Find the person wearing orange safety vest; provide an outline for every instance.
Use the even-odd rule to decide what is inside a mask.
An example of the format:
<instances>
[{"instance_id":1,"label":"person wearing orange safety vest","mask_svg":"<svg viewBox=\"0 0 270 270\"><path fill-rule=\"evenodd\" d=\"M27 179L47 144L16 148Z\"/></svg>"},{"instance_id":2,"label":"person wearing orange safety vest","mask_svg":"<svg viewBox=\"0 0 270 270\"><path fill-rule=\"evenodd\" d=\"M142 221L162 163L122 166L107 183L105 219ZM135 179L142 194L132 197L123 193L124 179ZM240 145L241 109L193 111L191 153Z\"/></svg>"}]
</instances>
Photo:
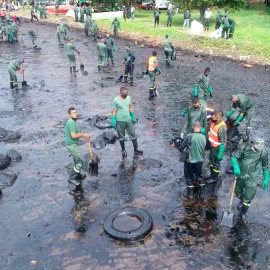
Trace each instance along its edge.
<instances>
[{"instance_id":1,"label":"person wearing orange safety vest","mask_svg":"<svg viewBox=\"0 0 270 270\"><path fill-rule=\"evenodd\" d=\"M210 175L207 177L205 177L205 180L211 179L210 183L211 182L215 182L218 180L218 176L220 172L220 162L223 158L223 153L225 149L227 141L227 128L225 123L221 118L223 115L222 111L216 110L212 112L211 116L211 120L209 130L209 136L208 138L211 146L210 151L209 157L210 165Z\"/></svg>"},{"instance_id":2,"label":"person wearing orange safety vest","mask_svg":"<svg viewBox=\"0 0 270 270\"><path fill-rule=\"evenodd\" d=\"M147 75L148 73L150 77L149 94L149 99L152 100L156 95L157 97L156 86L156 76L158 76L161 72L161 70L160 70L157 58L157 52L153 50L152 55L149 59L146 73Z\"/></svg>"}]
</instances>

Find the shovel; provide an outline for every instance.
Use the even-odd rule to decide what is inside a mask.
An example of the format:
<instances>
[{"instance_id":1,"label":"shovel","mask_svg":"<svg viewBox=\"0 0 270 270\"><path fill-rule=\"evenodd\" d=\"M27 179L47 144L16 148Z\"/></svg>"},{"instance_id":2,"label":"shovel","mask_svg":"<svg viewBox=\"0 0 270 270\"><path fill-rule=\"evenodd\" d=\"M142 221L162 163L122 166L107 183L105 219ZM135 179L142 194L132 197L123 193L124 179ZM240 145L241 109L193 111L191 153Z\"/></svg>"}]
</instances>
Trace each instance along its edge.
<instances>
[{"instance_id":1,"label":"shovel","mask_svg":"<svg viewBox=\"0 0 270 270\"><path fill-rule=\"evenodd\" d=\"M159 76L161 75L158 75L156 79L155 86L153 87L157 90L155 90L157 96L158 96L157 85L158 87L159 80Z\"/></svg>"},{"instance_id":2,"label":"shovel","mask_svg":"<svg viewBox=\"0 0 270 270\"><path fill-rule=\"evenodd\" d=\"M236 183L236 176L234 181L232 189L230 201L230 205L228 210L223 210L222 221L221 220L221 225L231 227L233 227L235 223L235 213L231 211L231 210L233 199Z\"/></svg>"},{"instance_id":3,"label":"shovel","mask_svg":"<svg viewBox=\"0 0 270 270\"><path fill-rule=\"evenodd\" d=\"M121 70L121 75L117 81L117 82L121 82L124 76L124 66L122 63Z\"/></svg>"},{"instance_id":4,"label":"shovel","mask_svg":"<svg viewBox=\"0 0 270 270\"><path fill-rule=\"evenodd\" d=\"M90 142L88 142L88 147L91 160L91 162L89 164L89 173L93 173L94 175L98 175L98 161L94 161L90 145Z\"/></svg>"},{"instance_id":5,"label":"shovel","mask_svg":"<svg viewBox=\"0 0 270 270\"><path fill-rule=\"evenodd\" d=\"M22 75L23 73L23 76L22 87L27 86L27 83L24 78L24 69Z\"/></svg>"},{"instance_id":6,"label":"shovel","mask_svg":"<svg viewBox=\"0 0 270 270\"><path fill-rule=\"evenodd\" d=\"M78 53L78 55L80 63L80 70L83 71L84 71L84 65L82 63L82 59L80 55L80 53Z\"/></svg>"}]
</instances>

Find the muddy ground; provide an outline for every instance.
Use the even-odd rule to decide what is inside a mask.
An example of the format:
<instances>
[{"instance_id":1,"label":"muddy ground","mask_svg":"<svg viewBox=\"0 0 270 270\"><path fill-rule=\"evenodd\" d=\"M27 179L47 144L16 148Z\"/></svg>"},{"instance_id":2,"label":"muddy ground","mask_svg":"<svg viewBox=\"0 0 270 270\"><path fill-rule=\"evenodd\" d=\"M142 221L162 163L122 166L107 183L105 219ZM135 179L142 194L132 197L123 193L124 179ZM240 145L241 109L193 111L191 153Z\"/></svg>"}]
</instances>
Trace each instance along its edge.
<instances>
[{"instance_id":1,"label":"muddy ground","mask_svg":"<svg viewBox=\"0 0 270 270\"><path fill-rule=\"evenodd\" d=\"M23 137L16 143L0 143L0 153L4 154L8 149L16 149L22 156L22 161L4 170L18 174L17 181L10 187L6 187L0 200L0 269L18 270L29 269L63 269L67 270L100 269L270 269L270 208L269 189L265 191L259 186L248 213L249 224L245 226L239 222L232 230L220 226L222 209L228 207L229 195L233 177L224 174L228 156L223 159L221 176L223 180L218 199L205 198L203 202L186 200L183 164L179 162L179 151L168 146L172 136L179 135L184 122L179 113L188 102L196 76L208 65L212 70L210 80L214 93L209 107L223 109L226 114L230 107L229 96L233 93L249 94L255 100L256 112L252 124L252 134L262 136L269 147L269 93L270 87L269 68L257 66L245 70L241 63L209 56L197 55L181 51L177 52L177 59L169 69L165 67L162 51L158 50L162 73L159 88L159 97L154 101L148 101L148 88L149 78L141 75L152 49L131 46L136 55L135 78L136 85L128 88L135 114L140 119L136 126L139 145L144 151L144 156L138 159L152 158L164 163L161 168L140 169L133 170L133 152L131 142L127 142L128 159L122 163L119 143L95 151L101 159L99 176L88 176L83 185L83 192L69 193L71 188L68 182L68 168L72 160L63 144L64 138L63 124L68 118L67 110L71 105L76 108L81 118L78 122L81 131L90 134L92 139L104 132L90 125L88 118L96 114L111 114L113 100L118 94L120 85L110 78L118 79L125 41L117 39L115 57L116 65L103 73L97 71L97 56L96 45L81 33L71 33L77 47L81 53L87 74L79 72L76 76L70 74L65 50L58 48L56 28L39 23L30 25L38 34L37 44L43 49L38 53L33 52L31 41L27 35L22 36L24 41L11 46L1 43L0 74L0 126L6 129L19 131ZM145 240L127 246L114 241L104 234L102 225L105 217L114 210L127 206L143 207L153 216L154 229ZM9 78L6 67L11 58L25 57L25 77L30 87L16 92L9 89ZM80 146L83 154L89 153L85 143ZM21 31L26 34L29 23L25 22ZM79 233L82 223L86 231ZM233 205L236 212L237 198Z\"/></svg>"}]
</instances>

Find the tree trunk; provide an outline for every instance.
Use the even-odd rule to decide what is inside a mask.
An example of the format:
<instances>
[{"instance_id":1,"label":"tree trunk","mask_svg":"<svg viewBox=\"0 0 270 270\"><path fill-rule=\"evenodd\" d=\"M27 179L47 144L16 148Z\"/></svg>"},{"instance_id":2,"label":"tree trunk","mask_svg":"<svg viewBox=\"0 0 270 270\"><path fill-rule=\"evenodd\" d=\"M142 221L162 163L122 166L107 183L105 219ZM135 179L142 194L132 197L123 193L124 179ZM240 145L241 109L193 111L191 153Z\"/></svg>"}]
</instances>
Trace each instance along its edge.
<instances>
[{"instance_id":1,"label":"tree trunk","mask_svg":"<svg viewBox=\"0 0 270 270\"><path fill-rule=\"evenodd\" d=\"M206 8L205 6L200 6L200 20L203 24L203 19Z\"/></svg>"},{"instance_id":2,"label":"tree trunk","mask_svg":"<svg viewBox=\"0 0 270 270\"><path fill-rule=\"evenodd\" d=\"M246 0L246 7L249 8L250 8L250 0Z\"/></svg>"},{"instance_id":3,"label":"tree trunk","mask_svg":"<svg viewBox=\"0 0 270 270\"><path fill-rule=\"evenodd\" d=\"M270 4L270 0L265 1L267 2L267 5L269 8Z\"/></svg>"}]
</instances>

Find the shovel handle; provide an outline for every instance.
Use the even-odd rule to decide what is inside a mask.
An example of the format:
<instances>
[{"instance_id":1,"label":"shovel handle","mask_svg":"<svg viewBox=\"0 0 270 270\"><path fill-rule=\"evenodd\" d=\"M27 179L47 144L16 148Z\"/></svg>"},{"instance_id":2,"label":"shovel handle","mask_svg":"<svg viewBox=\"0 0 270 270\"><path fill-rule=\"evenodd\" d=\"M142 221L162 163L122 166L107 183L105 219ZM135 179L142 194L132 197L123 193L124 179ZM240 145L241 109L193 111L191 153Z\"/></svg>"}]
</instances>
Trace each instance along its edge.
<instances>
[{"instance_id":1,"label":"shovel handle","mask_svg":"<svg viewBox=\"0 0 270 270\"><path fill-rule=\"evenodd\" d=\"M91 160L93 160L92 151L91 152L90 142L88 142L88 147Z\"/></svg>"},{"instance_id":2,"label":"shovel handle","mask_svg":"<svg viewBox=\"0 0 270 270\"><path fill-rule=\"evenodd\" d=\"M236 185L236 176L233 183L233 185L231 194L230 203L229 212L231 212L231 210L233 199L234 194Z\"/></svg>"},{"instance_id":3,"label":"shovel handle","mask_svg":"<svg viewBox=\"0 0 270 270\"><path fill-rule=\"evenodd\" d=\"M79 57L80 64L82 64L82 59L79 53L78 55L78 59Z\"/></svg>"},{"instance_id":4,"label":"shovel handle","mask_svg":"<svg viewBox=\"0 0 270 270\"><path fill-rule=\"evenodd\" d=\"M121 75L124 75L124 64L122 62L121 69Z\"/></svg>"},{"instance_id":5,"label":"shovel handle","mask_svg":"<svg viewBox=\"0 0 270 270\"><path fill-rule=\"evenodd\" d=\"M24 80L24 70L22 71L23 75L23 82Z\"/></svg>"}]
</instances>

